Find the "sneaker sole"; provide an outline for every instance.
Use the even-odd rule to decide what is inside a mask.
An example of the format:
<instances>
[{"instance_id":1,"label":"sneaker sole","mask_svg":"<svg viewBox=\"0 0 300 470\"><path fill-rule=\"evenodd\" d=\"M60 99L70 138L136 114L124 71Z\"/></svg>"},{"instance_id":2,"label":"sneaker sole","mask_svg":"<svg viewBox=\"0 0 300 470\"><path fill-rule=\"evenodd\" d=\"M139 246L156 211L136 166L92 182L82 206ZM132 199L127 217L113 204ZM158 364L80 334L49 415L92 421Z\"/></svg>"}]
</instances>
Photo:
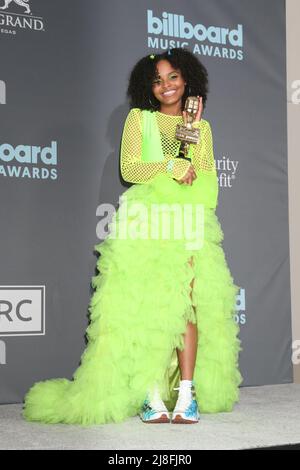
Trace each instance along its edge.
<instances>
[{"instance_id":1,"label":"sneaker sole","mask_svg":"<svg viewBox=\"0 0 300 470\"><path fill-rule=\"evenodd\" d=\"M142 422L147 423L145 424L151 423L149 424L164 423L170 423L170 418L168 418L166 414L165 414L160 417L152 420L143 420L142 418Z\"/></svg>"},{"instance_id":2,"label":"sneaker sole","mask_svg":"<svg viewBox=\"0 0 300 470\"><path fill-rule=\"evenodd\" d=\"M196 420L189 420L184 418L177 414L175 418L172 418L171 423L174 424L195 424L199 422L199 420L195 421Z\"/></svg>"}]
</instances>

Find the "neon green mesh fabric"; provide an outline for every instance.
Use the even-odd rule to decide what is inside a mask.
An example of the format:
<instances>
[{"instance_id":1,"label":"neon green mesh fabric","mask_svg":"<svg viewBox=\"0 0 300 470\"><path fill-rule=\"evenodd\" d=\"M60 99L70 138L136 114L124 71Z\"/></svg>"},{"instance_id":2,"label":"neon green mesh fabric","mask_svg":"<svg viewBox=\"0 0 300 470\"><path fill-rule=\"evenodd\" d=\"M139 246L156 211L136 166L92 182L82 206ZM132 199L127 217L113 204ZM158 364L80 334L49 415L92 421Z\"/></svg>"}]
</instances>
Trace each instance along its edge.
<instances>
[{"instance_id":1,"label":"neon green mesh fabric","mask_svg":"<svg viewBox=\"0 0 300 470\"><path fill-rule=\"evenodd\" d=\"M175 179L179 180L185 175L190 163L186 160L175 158L178 153L180 143L175 137L176 124L184 122L182 116L172 116L156 111L155 113L160 133L162 148L165 160L161 162L142 162L142 111L138 108L132 108L126 118L122 137L120 162L121 166L121 173L124 180L133 183L145 183L151 180L159 173L164 173ZM207 120L202 119L192 125L200 129L200 143L191 145L192 149L192 163L195 169L196 173L203 172L216 174L215 162L213 151L213 139L210 125ZM170 160L174 161L172 171L168 171L167 166Z\"/></svg>"}]
</instances>

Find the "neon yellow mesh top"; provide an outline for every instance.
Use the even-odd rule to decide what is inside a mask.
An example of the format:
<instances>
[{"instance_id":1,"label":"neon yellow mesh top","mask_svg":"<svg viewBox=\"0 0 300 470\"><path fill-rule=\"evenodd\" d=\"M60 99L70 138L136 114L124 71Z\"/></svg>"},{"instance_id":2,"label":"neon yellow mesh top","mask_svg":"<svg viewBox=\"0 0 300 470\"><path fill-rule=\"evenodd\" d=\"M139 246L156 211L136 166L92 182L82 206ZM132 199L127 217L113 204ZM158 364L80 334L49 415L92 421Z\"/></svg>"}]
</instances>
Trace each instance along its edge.
<instances>
[{"instance_id":1,"label":"neon yellow mesh top","mask_svg":"<svg viewBox=\"0 0 300 470\"><path fill-rule=\"evenodd\" d=\"M164 173L178 180L184 176L189 166L189 161L179 158L175 158L178 153L180 143L175 137L175 131L177 123L183 123L183 116L172 116L156 111L155 114L160 134L162 148L165 160L156 162L148 162L142 161L142 112L140 108L132 108L129 112L125 121L122 138L120 163L122 176L125 181L136 183L144 183L148 182L160 173ZM213 139L210 125L207 120L202 119L192 125L200 129L200 143L190 145L192 161L196 173L216 174L215 162L213 152ZM174 160L171 166L167 166L170 160ZM167 169L172 167L171 171Z\"/></svg>"}]
</instances>

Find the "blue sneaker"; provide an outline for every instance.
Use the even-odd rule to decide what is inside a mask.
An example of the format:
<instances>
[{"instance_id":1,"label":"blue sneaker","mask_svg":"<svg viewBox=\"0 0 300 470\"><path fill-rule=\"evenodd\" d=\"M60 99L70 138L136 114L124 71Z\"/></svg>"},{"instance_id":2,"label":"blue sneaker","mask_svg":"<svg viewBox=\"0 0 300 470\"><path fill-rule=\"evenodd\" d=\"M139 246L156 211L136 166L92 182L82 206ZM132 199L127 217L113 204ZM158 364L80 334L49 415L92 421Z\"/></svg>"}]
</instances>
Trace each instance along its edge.
<instances>
[{"instance_id":1,"label":"blue sneaker","mask_svg":"<svg viewBox=\"0 0 300 470\"><path fill-rule=\"evenodd\" d=\"M197 402L193 395L193 390L190 398L187 393L182 393L180 391L174 410L173 410L171 423L176 424L191 424L196 423L200 420L200 415ZM180 387L176 388L173 390L180 390Z\"/></svg>"},{"instance_id":2,"label":"blue sneaker","mask_svg":"<svg viewBox=\"0 0 300 470\"><path fill-rule=\"evenodd\" d=\"M143 422L148 423L170 423L170 414L162 401L163 406L159 407L154 407L154 406L148 398L146 398L142 406L141 411L139 414Z\"/></svg>"}]
</instances>

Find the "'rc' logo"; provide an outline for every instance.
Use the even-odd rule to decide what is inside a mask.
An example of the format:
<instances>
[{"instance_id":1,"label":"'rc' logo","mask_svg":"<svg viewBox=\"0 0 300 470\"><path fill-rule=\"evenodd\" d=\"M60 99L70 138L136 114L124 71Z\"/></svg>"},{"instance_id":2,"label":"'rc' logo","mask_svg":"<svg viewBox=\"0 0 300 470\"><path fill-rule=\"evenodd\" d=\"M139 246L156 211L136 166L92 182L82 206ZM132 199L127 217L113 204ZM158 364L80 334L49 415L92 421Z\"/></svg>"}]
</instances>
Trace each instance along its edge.
<instances>
[{"instance_id":1,"label":"'rc' logo","mask_svg":"<svg viewBox=\"0 0 300 470\"><path fill-rule=\"evenodd\" d=\"M45 286L0 286L0 336L4 336L45 335Z\"/></svg>"},{"instance_id":2,"label":"'rc' logo","mask_svg":"<svg viewBox=\"0 0 300 470\"><path fill-rule=\"evenodd\" d=\"M30 8L29 4L29 0L5 0L5 2L4 6L0 7L0 9L7 9L9 5L12 1L18 5L23 7L27 10L26 11L25 13L32 14Z\"/></svg>"}]
</instances>

